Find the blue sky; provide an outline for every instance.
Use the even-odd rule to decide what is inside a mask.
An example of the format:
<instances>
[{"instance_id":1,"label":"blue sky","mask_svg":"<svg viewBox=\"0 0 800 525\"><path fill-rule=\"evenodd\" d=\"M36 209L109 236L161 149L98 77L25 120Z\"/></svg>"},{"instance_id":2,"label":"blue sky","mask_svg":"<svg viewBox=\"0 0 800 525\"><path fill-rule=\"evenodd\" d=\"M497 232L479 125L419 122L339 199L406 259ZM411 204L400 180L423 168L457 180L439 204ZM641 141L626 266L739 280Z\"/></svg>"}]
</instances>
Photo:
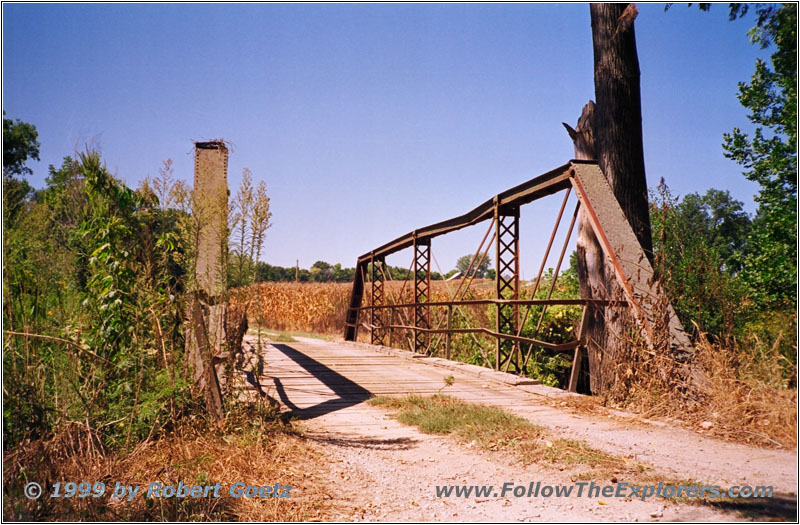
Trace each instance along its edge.
<instances>
[{"instance_id":1,"label":"blue sky","mask_svg":"<svg viewBox=\"0 0 800 525\"><path fill-rule=\"evenodd\" d=\"M319 259L352 267L357 256L410 230L463 213L501 191L562 164L572 157L572 145L560 122L574 124L584 104L594 96L589 6L582 4L3 4L3 107L8 117L36 124L41 144L41 162L31 162L33 186L43 187L48 167L90 143L99 147L110 170L133 187L147 174L155 175L164 159L173 158L176 177L192 181L192 141L223 137L232 143L228 182L235 193L245 166L268 185L273 218L262 259L272 264L309 266ZM753 213L757 187L743 178L740 167L722 156L722 134L737 125L748 130L746 114L736 99L737 82L750 79L756 58L770 53L750 44L746 34L753 17L729 23L726 5L716 5L707 13L678 4L665 13L662 4L641 4L635 28L642 76L643 125L648 183L653 188L663 176L674 193L704 192L709 188L727 189ZM558 204L551 199L522 208L523 277L533 277ZM474 251L486 226L434 240L433 253L444 272L453 267L459 255ZM401 253L389 263L407 266L411 255Z\"/></svg>"}]
</instances>

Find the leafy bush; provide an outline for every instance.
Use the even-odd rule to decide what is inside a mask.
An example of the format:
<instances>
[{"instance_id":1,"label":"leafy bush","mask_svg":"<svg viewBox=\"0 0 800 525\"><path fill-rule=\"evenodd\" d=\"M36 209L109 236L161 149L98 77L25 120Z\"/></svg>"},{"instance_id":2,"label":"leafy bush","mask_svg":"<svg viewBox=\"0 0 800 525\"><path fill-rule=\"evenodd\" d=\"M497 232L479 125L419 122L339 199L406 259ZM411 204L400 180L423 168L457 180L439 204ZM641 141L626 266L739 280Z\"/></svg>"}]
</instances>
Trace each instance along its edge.
<instances>
[{"instance_id":1,"label":"leafy bush","mask_svg":"<svg viewBox=\"0 0 800 525\"><path fill-rule=\"evenodd\" d=\"M737 277L742 265L745 247L744 240L750 227L749 217L742 211L742 203L731 199L728 193L709 190L703 198L696 194L686 195L682 201L672 195L664 180L651 195L651 220L655 253L654 268L657 276L664 284L667 293L679 317L690 331L694 322L702 331L719 336L732 333L739 317L751 301L747 298L747 291Z\"/></svg>"},{"instance_id":2,"label":"leafy bush","mask_svg":"<svg viewBox=\"0 0 800 525\"><path fill-rule=\"evenodd\" d=\"M183 367L180 293L185 272L180 262L184 245L175 210L161 210L153 193L128 189L106 171L97 152L86 152L76 161L67 158L59 171L51 167L48 187L33 200L26 201L15 223L6 222L4 284L8 293L3 309L4 323L12 333L4 335L4 442L7 447L44 436L58 427L80 424L95 447L114 447L136 442L163 427L189 403L189 389L181 371Z\"/></svg>"}]
</instances>

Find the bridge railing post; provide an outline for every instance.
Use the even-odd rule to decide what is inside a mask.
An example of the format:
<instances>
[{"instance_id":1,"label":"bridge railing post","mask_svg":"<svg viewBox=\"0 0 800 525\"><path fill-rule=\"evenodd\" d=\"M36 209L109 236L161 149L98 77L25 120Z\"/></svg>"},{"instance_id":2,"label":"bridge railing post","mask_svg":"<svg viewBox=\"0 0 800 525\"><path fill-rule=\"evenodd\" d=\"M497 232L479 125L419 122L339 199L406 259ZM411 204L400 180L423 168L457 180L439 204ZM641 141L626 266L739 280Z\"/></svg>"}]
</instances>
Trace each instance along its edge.
<instances>
[{"instance_id":1,"label":"bridge railing post","mask_svg":"<svg viewBox=\"0 0 800 525\"><path fill-rule=\"evenodd\" d=\"M451 333L450 331L452 328L451 324L452 320L452 315L453 305L448 303L447 308L447 323L446 327L447 331L445 338L445 357L448 361L451 356Z\"/></svg>"},{"instance_id":2,"label":"bridge railing post","mask_svg":"<svg viewBox=\"0 0 800 525\"><path fill-rule=\"evenodd\" d=\"M380 306L384 305L384 276L383 267L384 259L372 256L370 262L371 272L371 306ZM385 334L383 318L384 313L383 309L372 308L370 312L370 340L371 344L384 345L384 338Z\"/></svg>"},{"instance_id":3,"label":"bridge railing post","mask_svg":"<svg viewBox=\"0 0 800 525\"><path fill-rule=\"evenodd\" d=\"M418 239L415 234L413 242L414 254L413 276L414 280L414 351L419 353L427 351L428 334L425 330L430 329L430 313L429 308L425 303L430 302L430 268L431 258L430 251L431 247L430 239Z\"/></svg>"},{"instance_id":4,"label":"bridge railing post","mask_svg":"<svg viewBox=\"0 0 800 525\"><path fill-rule=\"evenodd\" d=\"M364 288L364 274L366 262L359 261L356 266L349 307L346 313L345 322L344 339L347 341L356 341L357 337L359 317L359 310L362 303Z\"/></svg>"},{"instance_id":5,"label":"bridge railing post","mask_svg":"<svg viewBox=\"0 0 800 525\"><path fill-rule=\"evenodd\" d=\"M496 259L496 298L500 300L505 299L519 300L519 207L508 209L500 208L499 199L495 196L495 211L494 216L496 231L495 255ZM520 372L519 347L519 342L497 336L496 341L495 369L500 370L505 363L507 371L513 363L515 371ZM515 304L510 306L500 304L496 305L496 333L516 336L520 322L519 315L519 306Z\"/></svg>"}]
</instances>

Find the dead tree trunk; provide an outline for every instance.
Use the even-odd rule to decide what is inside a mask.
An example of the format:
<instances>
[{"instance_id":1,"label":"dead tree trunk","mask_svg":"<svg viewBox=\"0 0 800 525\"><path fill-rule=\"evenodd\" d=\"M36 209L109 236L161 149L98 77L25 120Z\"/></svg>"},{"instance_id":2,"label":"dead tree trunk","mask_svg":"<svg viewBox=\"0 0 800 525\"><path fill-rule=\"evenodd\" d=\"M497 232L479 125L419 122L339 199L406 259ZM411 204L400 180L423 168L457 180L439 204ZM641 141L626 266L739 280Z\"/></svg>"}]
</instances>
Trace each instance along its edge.
<instances>
[{"instance_id":1,"label":"dead tree trunk","mask_svg":"<svg viewBox=\"0 0 800 525\"><path fill-rule=\"evenodd\" d=\"M596 105L593 121L595 146L597 160L640 244L652 264L652 243L643 147L640 84L640 73L633 22L638 12L634 4L590 4L594 57L594 74Z\"/></svg>"},{"instance_id":2,"label":"dead tree trunk","mask_svg":"<svg viewBox=\"0 0 800 525\"><path fill-rule=\"evenodd\" d=\"M605 256L588 219L581 208L578 219L578 231L576 247L578 266L578 275L581 298L586 299L606 299L608 295L606 284ZM603 307L591 305L586 310L587 318L584 325L585 330L582 335L585 339L588 356L589 390L596 394L601 392L600 381L601 358L603 350L606 346L606 327L605 323L606 313ZM593 122L595 106L590 100L584 107L575 129L563 123L574 144L575 158L579 160L596 160Z\"/></svg>"},{"instance_id":3,"label":"dead tree trunk","mask_svg":"<svg viewBox=\"0 0 800 525\"><path fill-rule=\"evenodd\" d=\"M585 106L575 130L564 124L574 143L576 159L596 160L601 168L648 258L652 261L652 246L644 162L641 119L640 76L633 24L637 11L634 4L590 4L593 43L595 93L597 104L590 102ZM625 319L620 319L622 312L617 308L589 307L586 328L591 393L602 394L614 380L612 368L622 350ZM578 274L582 299L621 299L623 293L586 217L580 214L577 244Z\"/></svg>"},{"instance_id":4,"label":"dead tree trunk","mask_svg":"<svg viewBox=\"0 0 800 525\"><path fill-rule=\"evenodd\" d=\"M574 143L576 159L597 161L650 264L653 258L643 147L639 65L633 23L638 11L634 4L590 4L593 44L596 105L590 101L584 108L575 130L564 124ZM612 307L590 307L586 328L591 392L597 394L605 393L614 385L628 345L627 329L635 324L629 310ZM581 296L585 298L618 300L625 299L623 290L588 221L581 214L577 244L578 268ZM691 355L691 345L666 298L660 293L664 328L671 335L664 339L668 354L678 363L685 363ZM689 377L693 389L703 390L705 381L701 374L687 366L680 365L680 376Z\"/></svg>"}]
</instances>

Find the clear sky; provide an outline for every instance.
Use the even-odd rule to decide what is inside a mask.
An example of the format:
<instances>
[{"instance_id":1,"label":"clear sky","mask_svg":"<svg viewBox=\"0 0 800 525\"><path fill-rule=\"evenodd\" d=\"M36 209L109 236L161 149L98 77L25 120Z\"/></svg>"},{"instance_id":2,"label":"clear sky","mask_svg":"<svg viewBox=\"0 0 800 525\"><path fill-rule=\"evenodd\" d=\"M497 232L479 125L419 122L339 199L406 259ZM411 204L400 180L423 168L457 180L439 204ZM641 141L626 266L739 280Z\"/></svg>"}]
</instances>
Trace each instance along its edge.
<instances>
[{"instance_id":1,"label":"clear sky","mask_svg":"<svg viewBox=\"0 0 800 525\"><path fill-rule=\"evenodd\" d=\"M268 185L273 219L262 260L277 265L309 267L317 259L353 267L357 256L411 230L466 212L499 192L567 162L574 149L560 122L574 124L584 104L594 96L589 6L578 4L4 4L3 9L3 107L8 117L33 123L39 131L41 162L32 162L34 187L43 187L48 166L90 143L99 147L110 170L132 187L171 157L177 178L192 180L192 141L222 138L230 141L229 184L235 193L245 166ZM746 32L754 24L753 15L729 23L726 4L716 5L708 13L676 4L666 13L660 4L642 4L635 25L642 80L643 125L648 184L654 188L662 177L676 194L727 188L752 213L757 187L742 177L740 167L722 156L722 134L736 125L749 130L746 114L736 99L737 82L750 80L756 57L770 54L750 44ZM523 277L536 276L536 252L548 237L557 203L550 200L522 208ZM452 238L434 239L433 252L443 272L453 267L458 256L474 251L486 228L481 225ZM408 267L410 254L388 261Z\"/></svg>"}]
</instances>

